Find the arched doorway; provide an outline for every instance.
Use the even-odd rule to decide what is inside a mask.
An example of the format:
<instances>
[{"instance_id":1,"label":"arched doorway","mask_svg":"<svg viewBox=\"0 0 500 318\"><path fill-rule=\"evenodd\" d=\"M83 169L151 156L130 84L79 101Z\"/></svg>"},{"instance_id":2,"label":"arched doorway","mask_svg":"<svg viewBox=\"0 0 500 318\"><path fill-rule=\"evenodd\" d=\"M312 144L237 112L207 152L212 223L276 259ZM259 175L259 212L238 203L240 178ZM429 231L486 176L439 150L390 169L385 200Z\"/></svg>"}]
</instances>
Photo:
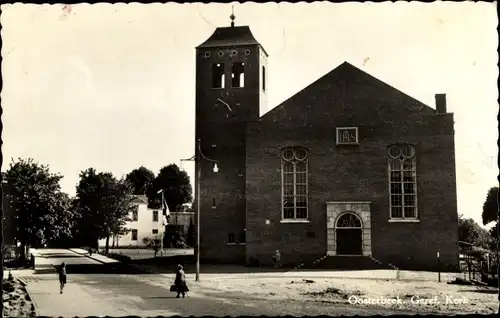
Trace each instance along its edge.
<instances>
[{"instance_id":1,"label":"arched doorway","mask_svg":"<svg viewBox=\"0 0 500 318\"><path fill-rule=\"evenodd\" d=\"M336 238L337 248L336 255L362 255L363 250L362 245L363 244L362 237L362 226L361 221L357 215L353 213L348 212L343 214L338 217L336 224Z\"/></svg>"}]
</instances>

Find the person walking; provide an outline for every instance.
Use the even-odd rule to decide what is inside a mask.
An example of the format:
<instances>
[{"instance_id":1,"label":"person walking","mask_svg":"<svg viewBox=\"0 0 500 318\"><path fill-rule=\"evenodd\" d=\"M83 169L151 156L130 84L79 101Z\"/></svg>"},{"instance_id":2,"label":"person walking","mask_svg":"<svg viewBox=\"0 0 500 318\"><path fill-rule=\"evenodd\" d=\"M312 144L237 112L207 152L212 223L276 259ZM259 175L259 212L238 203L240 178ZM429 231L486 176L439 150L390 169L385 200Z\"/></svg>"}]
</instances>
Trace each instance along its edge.
<instances>
[{"instance_id":1,"label":"person walking","mask_svg":"<svg viewBox=\"0 0 500 318\"><path fill-rule=\"evenodd\" d=\"M60 267L59 270L59 274L60 290L60 294L63 294L63 290L67 281L66 264L63 262Z\"/></svg>"},{"instance_id":2,"label":"person walking","mask_svg":"<svg viewBox=\"0 0 500 318\"><path fill-rule=\"evenodd\" d=\"M174 284L176 288L177 294L176 298L179 298L181 293L183 298L184 298L186 294L189 290L186 283L186 279L185 274L183 270L183 266L179 264L177 267L176 276Z\"/></svg>"},{"instance_id":3,"label":"person walking","mask_svg":"<svg viewBox=\"0 0 500 318\"><path fill-rule=\"evenodd\" d=\"M279 268L281 265L280 261L281 257L279 249L277 249L275 253L275 257L274 255L273 260L275 264L275 268Z\"/></svg>"}]
</instances>

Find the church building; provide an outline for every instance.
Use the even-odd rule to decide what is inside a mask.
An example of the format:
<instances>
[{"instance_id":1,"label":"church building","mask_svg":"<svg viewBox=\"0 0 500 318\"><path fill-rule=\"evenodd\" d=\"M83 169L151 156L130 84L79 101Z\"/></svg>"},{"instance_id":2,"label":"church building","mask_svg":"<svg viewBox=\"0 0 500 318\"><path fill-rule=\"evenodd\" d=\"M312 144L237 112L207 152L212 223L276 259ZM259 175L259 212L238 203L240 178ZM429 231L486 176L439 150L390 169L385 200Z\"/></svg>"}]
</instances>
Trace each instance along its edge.
<instances>
[{"instance_id":1,"label":"church building","mask_svg":"<svg viewBox=\"0 0 500 318\"><path fill-rule=\"evenodd\" d=\"M368 259L406 269L435 269L439 262L442 269L455 269L458 265L458 228L453 114L446 111L446 94L435 94L435 108L426 105L346 62L341 64L284 102L268 111L268 53L253 36L248 26L235 26L233 14L230 27L218 27L211 36L196 49L196 168L199 173L195 179L200 191L200 263L271 264L276 250L280 251L282 265L311 264L319 259L350 257L351 264ZM214 161L219 169L216 173L213 169Z\"/></svg>"}]
</instances>

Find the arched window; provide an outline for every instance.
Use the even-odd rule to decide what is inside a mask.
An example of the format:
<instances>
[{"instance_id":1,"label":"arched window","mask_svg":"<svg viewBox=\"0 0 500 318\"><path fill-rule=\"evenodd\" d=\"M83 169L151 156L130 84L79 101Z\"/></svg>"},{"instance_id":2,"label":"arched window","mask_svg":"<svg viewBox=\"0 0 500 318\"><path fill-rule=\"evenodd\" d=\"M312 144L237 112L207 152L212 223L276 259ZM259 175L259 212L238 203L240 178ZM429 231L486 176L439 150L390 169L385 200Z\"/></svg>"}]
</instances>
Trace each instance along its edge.
<instances>
[{"instance_id":1,"label":"arched window","mask_svg":"<svg viewBox=\"0 0 500 318\"><path fill-rule=\"evenodd\" d=\"M391 219L417 219L417 198L416 175L416 151L414 145L404 145L393 145L388 148L389 174L390 208L390 215Z\"/></svg>"},{"instance_id":2,"label":"arched window","mask_svg":"<svg viewBox=\"0 0 500 318\"><path fill-rule=\"evenodd\" d=\"M308 153L305 148L297 147L293 148L286 148L282 150L281 155L282 187L283 219L308 219Z\"/></svg>"},{"instance_id":3,"label":"arched window","mask_svg":"<svg viewBox=\"0 0 500 318\"><path fill-rule=\"evenodd\" d=\"M338 218L336 225L337 228L360 228L362 227L360 219L354 214L352 213L345 213Z\"/></svg>"}]
</instances>

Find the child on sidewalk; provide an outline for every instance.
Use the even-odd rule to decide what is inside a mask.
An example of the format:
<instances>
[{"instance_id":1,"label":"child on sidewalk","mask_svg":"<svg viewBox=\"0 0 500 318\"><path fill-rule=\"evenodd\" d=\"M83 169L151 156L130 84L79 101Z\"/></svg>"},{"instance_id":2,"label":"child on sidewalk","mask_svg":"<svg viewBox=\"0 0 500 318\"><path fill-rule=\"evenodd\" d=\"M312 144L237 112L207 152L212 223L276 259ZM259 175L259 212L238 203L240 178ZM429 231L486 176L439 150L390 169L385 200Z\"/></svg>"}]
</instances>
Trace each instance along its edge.
<instances>
[{"instance_id":1,"label":"child on sidewalk","mask_svg":"<svg viewBox=\"0 0 500 318\"><path fill-rule=\"evenodd\" d=\"M65 285L67 280L66 273L66 266L64 262L63 262L60 267L59 270L59 274L60 290L60 294L63 294L63 289Z\"/></svg>"}]
</instances>

